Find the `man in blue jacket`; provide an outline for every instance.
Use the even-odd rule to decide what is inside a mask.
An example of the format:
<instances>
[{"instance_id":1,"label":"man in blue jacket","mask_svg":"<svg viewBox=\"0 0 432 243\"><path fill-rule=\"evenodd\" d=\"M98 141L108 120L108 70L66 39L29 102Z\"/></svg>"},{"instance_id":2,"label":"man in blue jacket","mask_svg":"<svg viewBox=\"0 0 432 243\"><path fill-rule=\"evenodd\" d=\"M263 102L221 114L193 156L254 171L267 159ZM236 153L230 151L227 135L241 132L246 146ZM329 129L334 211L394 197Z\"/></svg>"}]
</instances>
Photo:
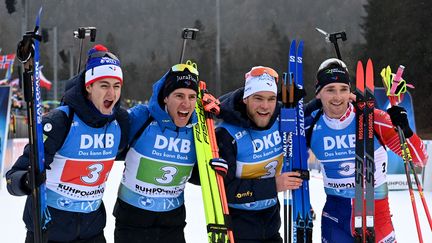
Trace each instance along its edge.
<instances>
[{"instance_id":1,"label":"man in blue jacket","mask_svg":"<svg viewBox=\"0 0 432 243\"><path fill-rule=\"evenodd\" d=\"M38 183L46 182L47 192L47 204L51 219L44 234L49 242L81 242L102 243L106 242L103 232L106 222L105 208L102 199L105 188L105 184L118 151L126 145L128 126L128 115L126 111L120 108L120 96L123 83L123 76L119 60L102 45L97 45L89 50L86 70L71 80L71 85L66 92L64 98L64 105L43 116L44 148L46 169L46 178L39 178ZM26 146L23 153L6 175L8 191L15 196L29 195L31 186L29 182L29 146ZM28 196L25 207L23 217L27 230L26 242L33 242L32 196Z\"/></svg>"},{"instance_id":2,"label":"man in blue jacket","mask_svg":"<svg viewBox=\"0 0 432 243\"><path fill-rule=\"evenodd\" d=\"M130 125L130 148L126 156L124 173L119 189L117 202L113 213L116 218L115 243L145 243L149 242L170 243L174 242L179 243L185 242L184 233L186 214L184 202L184 190L187 182L199 183L197 171L197 161L193 133L193 125L197 124L197 116L195 112L195 105L197 101L198 83L198 71L194 65L184 64L177 64L172 67L162 78L153 85L153 93L148 105L138 105L129 110Z\"/></svg>"},{"instance_id":3,"label":"man in blue jacket","mask_svg":"<svg viewBox=\"0 0 432 243\"><path fill-rule=\"evenodd\" d=\"M245 76L245 86L227 94L220 98L221 106L220 118L224 119L216 131L217 139L221 158L225 159L228 164L228 173L225 179L226 190L235 241L242 243L282 242L279 230L281 223L279 202L276 193L287 190L296 189L301 185L302 180L298 178L299 174L295 172L281 173L283 156L281 136L279 132L279 119L280 105L277 101L277 87L278 75L275 70L267 67L258 66L252 68Z\"/></svg>"}]
</instances>

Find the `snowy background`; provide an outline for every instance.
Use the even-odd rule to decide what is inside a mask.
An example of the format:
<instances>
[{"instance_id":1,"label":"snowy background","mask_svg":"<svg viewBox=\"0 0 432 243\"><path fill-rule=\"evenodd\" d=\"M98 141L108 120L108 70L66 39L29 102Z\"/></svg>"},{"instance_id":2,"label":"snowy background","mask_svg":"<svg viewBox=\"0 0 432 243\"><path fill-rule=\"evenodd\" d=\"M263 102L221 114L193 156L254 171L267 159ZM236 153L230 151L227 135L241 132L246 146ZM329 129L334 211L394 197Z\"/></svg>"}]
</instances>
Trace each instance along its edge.
<instances>
[{"instance_id":1,"label":"snowy background","mask_svg":"<svg viewBox=\"0 0 432 243\"><path fill-rule=\"evenodd\" d=\"M22 215L25 199L25 197L16 197L9 195L5 187L5 179L2 178L0 193L0 242L5 243L9 243L24 242L26 229L22 220ZM398 243L409 243L418 242L417 234L408 191L391 191L389 196L390 198L390 207L393 215L392 219L394 224ZM185 231L186 241L189 243L206 243L205 218L201 195L200 187L188 183L186 190L186 196L185 200L187 211L187 225ZM117 189L120 181L123 167L123 162L117 162L113 167L108 181L104 199L108 214L107 225L105 229L105 235L109 243L113 242L114 218L111 214L116 198ZM322 185L322 180L319 174L313 172L313 176L310 182L311 201L318 218L314 221L313 242L320 242L320 236L321 232L320 227L321 211L325 200L325 196ZM432 242L432 232L429 226L417 192L415 192L417 204L424 242ZM432 192L425 192L426 200L430 207L432 206Z\"/></svg>"}]
</instances>

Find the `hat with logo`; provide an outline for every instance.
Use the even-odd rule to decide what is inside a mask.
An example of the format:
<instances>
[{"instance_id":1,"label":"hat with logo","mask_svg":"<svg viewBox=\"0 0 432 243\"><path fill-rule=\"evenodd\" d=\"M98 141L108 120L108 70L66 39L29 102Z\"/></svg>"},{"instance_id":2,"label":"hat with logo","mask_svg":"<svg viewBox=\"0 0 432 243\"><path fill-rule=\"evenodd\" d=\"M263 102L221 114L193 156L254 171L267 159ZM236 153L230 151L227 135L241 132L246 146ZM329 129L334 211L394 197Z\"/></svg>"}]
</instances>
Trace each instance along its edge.
<instances>
[{"instance_id":1,"label":"hat with logo","mask_svg":"<svg viewBox=\"0 0 432 243\"><path fill-rule=\"evenodd\" d=\"M188 88L198 92L198 73L197 69L193 66L188 64L177 64L172 67L166 77L164 85L162 92L163 92L163 98L168 96L175 90L181 88Z\"/></svg>"},{"instance_id":2,"label":"hat with logo","mask_svg":"<svg viewBox=\"0 0 432 243\"><path fill-rule=\"evenodd\" d=\"M88 51L88 57L86 66L85 79L85 84L86 86L90 85L96 81L108 78L112 78L117 79L123 84L123 76L119 59L115 55L108 51L108 50L105 46L98 44Z\"/></svg>"},{"instance_id":3,"label":"hat with logo","mask_svg":"<svg viewBox=\"0 0 432 243\"><path fill-rule=\"evenodd\" d=\"M316 88L315 93L316 94L325 86L332 83L342 83L350 85L350 81L349 74L346 64L342 61L335 58L331 58L324 61L320 66L317 72L317 79L315 87Z\"/></svg>"},{"instance_id":4,"label":"hat with logo","mask_svg":"<svg viewBox=\"0 0 432 243\"><path fill-rule=\"evenodd\" d=\"M271 68L267 67L259 66L254 66L249 72L245 74L245 85L243 99L245 99L251 95L261 91L270 91L277 95L277 87L278 75L276 71Z\"/></svg>"}]
</instances>

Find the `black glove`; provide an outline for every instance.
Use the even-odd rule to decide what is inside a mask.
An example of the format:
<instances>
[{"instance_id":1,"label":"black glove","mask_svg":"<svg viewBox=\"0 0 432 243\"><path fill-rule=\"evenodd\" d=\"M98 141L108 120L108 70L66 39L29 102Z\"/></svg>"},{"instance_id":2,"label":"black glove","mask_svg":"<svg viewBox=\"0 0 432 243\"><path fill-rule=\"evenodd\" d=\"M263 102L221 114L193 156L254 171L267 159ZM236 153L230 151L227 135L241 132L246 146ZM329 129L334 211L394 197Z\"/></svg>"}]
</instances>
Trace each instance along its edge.
<instances>
[{"instance_id":1,"label":"black glove","mask_svg":"<svg viewBox=\"0 0 432 243\"><path fill-rule=\"evenodd\" d=\"M22 178L22 185L24 190L27 194L31 194L31 192L33 188L30 178L30 173L32 173L29 166L29 168L27 172ZM38 187L43 184L46 180L46 173L45 169L42 173L38 173L36 176L36 183L35 187Z\"/></svg>"},{"instance_id":2,"label":"black glove","mask_svg":"<svg viewBox=\"0 0 432 243\"><path fill-rule=\"evenodd\" d=\"M402 107L398 106L393 106L387 110L387 112L390 116L392 122L394 126L399 126L402 130L404 134L404 135L407 139L413 135L413 131L411 129L409 125L408 118L406 110Z\"/></svg>"},{"instance_id":3,"label":"black glove","mask_svg":"<svg viewBox=\"0 0 432 243\"><path fill-rule=\"evenodd\" d=\"M223 177L224 177L227 175L228 169L228 165L226 161L224 159L220 158L215 158L210 160L210 165L213 169L217 173Z\"/></svg>"},{"instance_id":4,"label":"black glove","mask_svg":"<svg viewBox=\"0 0 432 243\"><path fill-rule=\"evenodd\" d=\"M299 101L307 95L305 89L303 88L304 89L300 89L296 86L298 85L295 85L294 90L294 104L296 104L297 105Z\"/></svg>"}]
</instances>

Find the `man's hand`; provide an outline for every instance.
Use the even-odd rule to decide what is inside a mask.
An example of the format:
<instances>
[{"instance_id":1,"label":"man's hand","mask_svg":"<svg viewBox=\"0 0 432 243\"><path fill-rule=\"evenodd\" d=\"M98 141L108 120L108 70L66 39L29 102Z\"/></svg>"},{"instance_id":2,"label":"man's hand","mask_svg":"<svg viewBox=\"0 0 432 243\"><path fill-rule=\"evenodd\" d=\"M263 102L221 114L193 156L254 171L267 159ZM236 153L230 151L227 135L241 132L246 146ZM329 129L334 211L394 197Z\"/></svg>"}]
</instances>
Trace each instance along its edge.
<instances>
[{"instance_id":1,"label":"man's hand","mask_svg":"<svg viewBox=\"0 0 432 243\"><path fill-rule=\"evenodd\" d=\"M394 126L399 126L402 130L406 138L410 138L413 134L413 132L409 125L407 112L406 111L403 107L399 106L391 106L387 111Z\"/></svg>"},{"instance_id":2,"label":"man's hand","mask_svg":"<svg viewBox=\"0 0 432 243\"><path fill-rule=\"evenodd\" d=\"M228 165L226 161L224 159L220 158L215 158L210 160L210 165L216 173L224 177L227 175L228 169Z\"/></svg>"},{"instance_id":3,"label":"man's hand","mask_svg":"<svg viewBox=\"0 0 432 243\"><path fill-rule=\"evenodd\" d=\"M302 184L303 180L299 178L300 174L297 172L285 172L275 178L276 180L276 186L277 192L282 192L282 191L298 189Z\"/></svg>"},{"instance_id":4,"label":"man's hand","mask_svg":"<svg viewBox=\"0 0 432 243\"><path fill-rule=\"evenodd\" d=\"M31 170L30 166L29 166L27 171L21 179L21 184L22 182L21 188L22 186L23 191L25 191L27 195L31 194L31 192L34 186L33 185L31 182L30 177ZM46 172L45 169L42 173L38 173L36 176L36 182L35 187L38 187L44 183L45 183L46 179Z\"/></svg>"},{"instance_id":5,"label":"man's hand","mask_svg":"<svg viewBox=\"0 0 432 243\"><path fill-rule=\"evenodd\" d=\"M205 92L202 99L203 103L204 110L207 112L210 112L216 115L218 115L220 111L220 101L211 94L207 92Z\"/></svg>"}]
</instances>

